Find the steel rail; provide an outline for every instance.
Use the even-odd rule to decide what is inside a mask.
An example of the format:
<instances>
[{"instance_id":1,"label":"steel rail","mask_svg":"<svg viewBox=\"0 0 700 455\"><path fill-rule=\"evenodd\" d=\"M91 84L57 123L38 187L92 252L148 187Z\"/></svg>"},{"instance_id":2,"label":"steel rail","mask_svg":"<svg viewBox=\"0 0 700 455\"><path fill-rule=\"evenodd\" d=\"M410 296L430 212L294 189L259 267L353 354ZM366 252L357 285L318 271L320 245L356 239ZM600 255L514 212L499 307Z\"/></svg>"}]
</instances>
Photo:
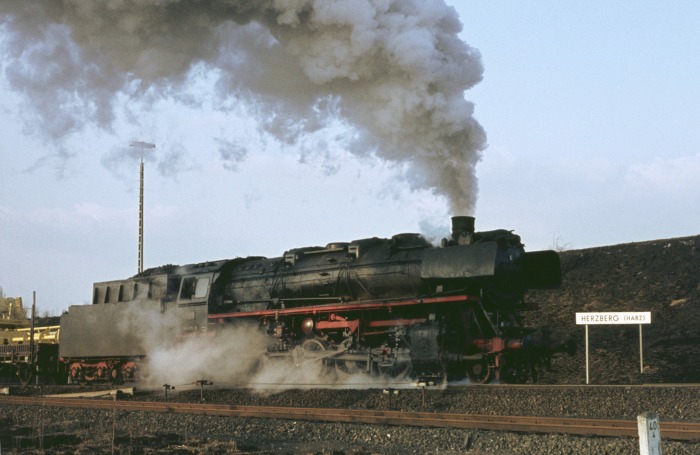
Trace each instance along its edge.
<instances>
[{"instance_id":1,"label":"steel rail","mask_svg":"<svg viewBox=\"0 0 700 455\"><path fill-rule=\"evenodd\" d=\"M221 404L161 402L127 401L39 397L0 397L0 405L13 405L79 408L150 412L168 412L182 414L197 414L211 416L238 417L354 423L359 424L404 425L423 427L438 427L503 431L537 433L558 433L595 436L638 437L637 421L621 420L557 417L481 415L449 413L413 412L382 410L314 408L227 405ZM688 422L669 422L661 421L661 434L663 439L682 440L700 440L700 423Z\"/></svg>"}]
</instances>

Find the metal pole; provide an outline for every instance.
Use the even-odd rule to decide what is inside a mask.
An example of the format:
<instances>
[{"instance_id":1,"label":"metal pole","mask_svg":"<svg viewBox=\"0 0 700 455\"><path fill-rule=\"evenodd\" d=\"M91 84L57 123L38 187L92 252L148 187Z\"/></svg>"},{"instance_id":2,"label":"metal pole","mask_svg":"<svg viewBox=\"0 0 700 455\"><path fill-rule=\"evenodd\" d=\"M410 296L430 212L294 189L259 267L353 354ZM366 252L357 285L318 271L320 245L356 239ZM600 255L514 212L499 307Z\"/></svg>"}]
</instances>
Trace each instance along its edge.
<instances>
[{"instance_id":1,"label":"metal pole","mask_svg":"<svg viewBox=\"0 0 700 455\"><path fill-rule=\"evenodd\" d=\"M639 324L639 332L640 352L640 373L644 373L643 358L643 347L642 328L642 324Z\"/></svg>"},{"instance_id":2,"label":"metal pole","mask_svg":"<svg viewBox=\"0 0 700 455\"><path fill-rule=\"evenodd\" d=\"M143 205L144 201L144 163L143 159L144 153L144 149L152 149L156 147L155 144L138 141L130 144L130 146L140 148L140 181L139 204L139 218L138 251L138 273L142 273L144 264L143 257L143 243L144 237L143 233L144 213L144 209Z\"/></svg>"},{"instance_id":3,"label":"metal pole","mask_svg":"<svg viewBox=\"0 0 700 455\"><path fill-rule=\"evenodd\" d=\"M34 340L35 326L36 297L36 291L33 291L32 309L31 313L30 336L29 344L30 346L30 352L28 362L29 360L30 369L33 369L34 365L34 348L35 344Z\"/></svg>"},{"instance_id":4,"label":"metal pole","mask_svg":"<svg viewBox=\"0 0 700 455\"><path fill-rule=\"evenodd\" d=\"M588 328L588 324L586 324L585 327L585 333L586 355L586 383L588 386L589 382L589 343Z\"/></svg>"},{"instance_id":5,"label":"metal pole","mask_svg":"<svg viewBox=\"0 0 700 455\"><path fill-rule=\"evenodd\" d=\"M143 212L144 194L144 173L143 150L141 154L140 169L140 186L139 209L139 238L138 245L139 249L138 254L138 271L140 274L143 270L143 226L144 216Z\"/></svg>"}]
</instances>

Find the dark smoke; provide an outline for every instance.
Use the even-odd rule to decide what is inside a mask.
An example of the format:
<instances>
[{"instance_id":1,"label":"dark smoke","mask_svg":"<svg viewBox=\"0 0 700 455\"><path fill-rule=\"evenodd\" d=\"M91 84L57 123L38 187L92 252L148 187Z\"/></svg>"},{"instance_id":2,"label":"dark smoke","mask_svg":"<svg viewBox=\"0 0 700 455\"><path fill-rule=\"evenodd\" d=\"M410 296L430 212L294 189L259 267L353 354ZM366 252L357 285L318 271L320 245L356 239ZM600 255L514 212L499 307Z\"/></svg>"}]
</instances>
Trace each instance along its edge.
<instances>
[{"instance_id":1,"label":"dark smoke","mask_svg":"<svg viewBox=\"0 0 700 455\"><path fill-rule=\"evenodd\" d=\"M204 76L215 81L219 110L226 113L243 104L265 132L285 144L296 145L307 136L339 120L353 128L343 142L353 154L384 159L401 166L412 189L428 189L448 197L453 214L473 213L477 188L474 171L485 143L485 134L473 116L473 105L464 99L464 91L480 81L483 71L479 53L458 38L462 26L455 11L441 0L250 0L246 1L126 0L97 1L69 0L0 0L3 71L12 90L24 95L26 125L35 133L56 144L91 124L111 133L118 112L130 112L136 106L146 109L165 98L196 107L202 103L187 89ZM220 151L225 167L234 169L247 150L223 143ZM176 164L166 172L176 172L183 164Z\"/></svg>"}]
</instances>

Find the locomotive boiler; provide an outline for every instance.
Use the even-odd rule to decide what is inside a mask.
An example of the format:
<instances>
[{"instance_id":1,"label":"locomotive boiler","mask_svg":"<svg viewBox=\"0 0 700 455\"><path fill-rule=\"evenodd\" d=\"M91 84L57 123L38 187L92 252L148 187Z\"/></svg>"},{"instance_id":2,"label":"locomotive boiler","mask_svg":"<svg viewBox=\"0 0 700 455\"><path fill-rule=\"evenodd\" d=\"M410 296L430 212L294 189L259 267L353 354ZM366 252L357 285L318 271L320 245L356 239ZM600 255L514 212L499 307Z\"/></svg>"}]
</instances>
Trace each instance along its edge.
<instances>
[{"instance_id":1,"label":"locomotive boiler","mask_svg":"<svg viewBox=\"0 0 700 455\"><path fill-rule=\"evenodd\" d=\"M140 361L148 356L148 340L124 329L130 322L161 317L175 322L168 329L183 334L212 333L254 321L270 341L263 357L279 362L280 368L319 364L341 377L365 374L395 379L408 377L435 380L468 378L474 382L500 381L518 383L536 379L536 366L568 346L551 342L545 333L520 325L519 312L528 309L523 297L527 289L543 289L559 286L561 278L558 253L551 251L526 252L519 236L507 230L476 232L473 217L452 217L452 233L435 247L418 234L398 234L389 239L373 238L289 250L277 258L253 257L152 269L128 279L94 284L92 305L71 307L62 319L61 357L69 364L72 378L80 381L102 379L132 379Z\"/></svg>"}]
</instances>

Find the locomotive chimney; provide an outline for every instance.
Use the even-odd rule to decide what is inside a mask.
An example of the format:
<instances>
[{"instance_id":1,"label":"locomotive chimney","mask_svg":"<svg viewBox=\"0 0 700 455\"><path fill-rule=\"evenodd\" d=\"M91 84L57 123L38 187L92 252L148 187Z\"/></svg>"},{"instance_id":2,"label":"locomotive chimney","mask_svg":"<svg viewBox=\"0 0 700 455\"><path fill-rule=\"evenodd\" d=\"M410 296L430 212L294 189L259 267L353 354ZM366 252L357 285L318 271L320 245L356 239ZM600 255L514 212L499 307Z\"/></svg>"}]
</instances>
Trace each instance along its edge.
<instances>
[{"instance_id":1,"label":"locomotive chimney","mask_svg":"<svg viewBox=\"0 0 700 455\"><path fill-rule=\"evenodd\" d=\"M452 233L453 237L458 236L462 233L466 233L473 234L475 231L475 218L471 216L455 216L451 218L452 222Z\"/></svg>"},{"instance_id":2,"label":"locomotive chimney","mask_svg":"<svg viewBox=\"0 0 700 455\"><path fill-rule=\"evenodd\" d=\"M463 245L471 243L472 238L475 231L475 218L471 216L455 216L451 218L452 222L452 238L458 245Z\"/></svg>"}]
</instances>

